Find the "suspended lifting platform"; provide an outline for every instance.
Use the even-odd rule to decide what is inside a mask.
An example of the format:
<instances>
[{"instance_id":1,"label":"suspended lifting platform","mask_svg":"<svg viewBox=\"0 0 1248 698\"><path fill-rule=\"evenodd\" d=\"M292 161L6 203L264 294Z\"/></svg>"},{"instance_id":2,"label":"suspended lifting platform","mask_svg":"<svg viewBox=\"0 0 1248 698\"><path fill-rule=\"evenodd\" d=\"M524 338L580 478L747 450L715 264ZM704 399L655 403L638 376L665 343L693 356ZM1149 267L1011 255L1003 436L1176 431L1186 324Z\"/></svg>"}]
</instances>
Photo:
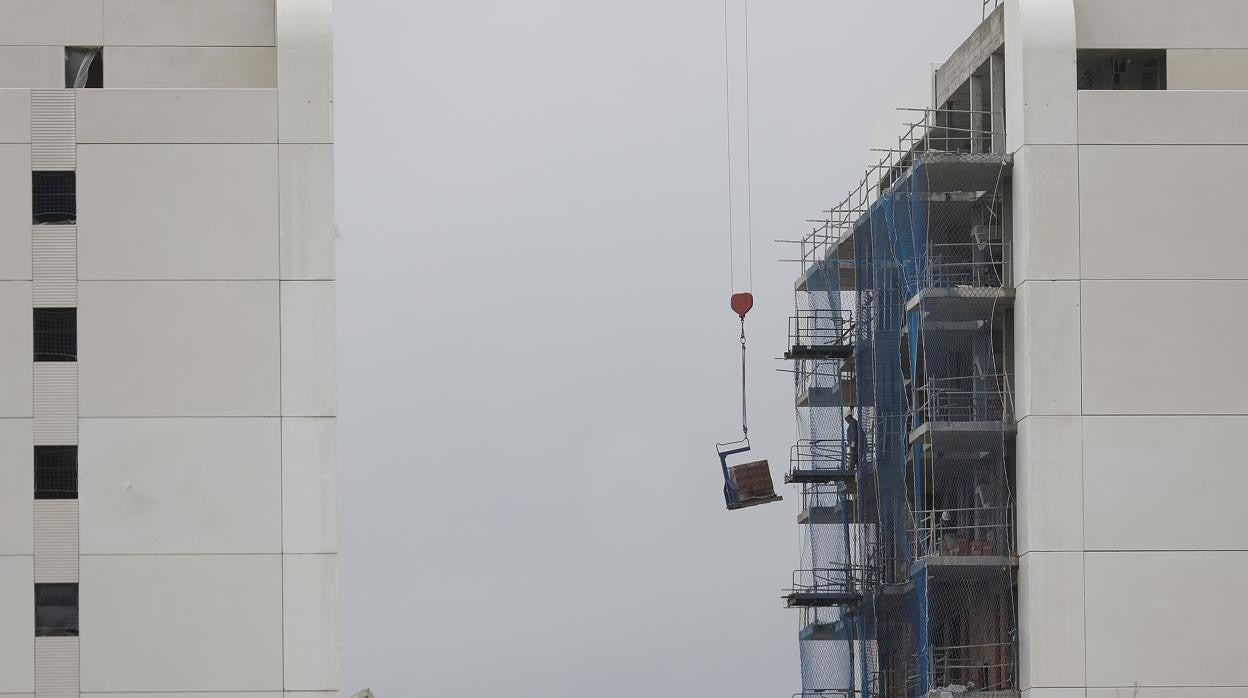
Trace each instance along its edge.
<instances>
[{"instance_id":1,"label":"suspended lifting platform","mask_svg":"<svg viewBox=\"0 0 1248 698\"><path fill-rule=\"evenodd\" d=\"M853 329L852 317L848 311L823 309L802 311L790 318L789 335L789 348L784 355L784 360L815 361L838 359L849 360L854 356Z\"/></svg>"},{"instance_id":2,"label":"suspended lifting platform","mask_svg":"<svg viewBox=\"0 0 1248 698\"><path fill-rule=\"evenodd\" d=\"M768 463L765 459L728 466L728 458L749 451L750 447L748 439L727 444L716 444L725 481L724 492L726 506L730 511L783 500L783 498L775 493Z\"/></svg>"},{"instance_id":3,"label":"suspended lifting platform","mask_svg":"<svg viewBox=\"0 0 1248 698\"><path fill-rule=\"evenodd\" d=\"M793 585L784 598L788 607L812 608L817 607L843 607L856 606L862 599L862 592L855 583L851 570L847 568L825 568L827 569L799 570L794 572Z\"/></svg>"}]
</instances>

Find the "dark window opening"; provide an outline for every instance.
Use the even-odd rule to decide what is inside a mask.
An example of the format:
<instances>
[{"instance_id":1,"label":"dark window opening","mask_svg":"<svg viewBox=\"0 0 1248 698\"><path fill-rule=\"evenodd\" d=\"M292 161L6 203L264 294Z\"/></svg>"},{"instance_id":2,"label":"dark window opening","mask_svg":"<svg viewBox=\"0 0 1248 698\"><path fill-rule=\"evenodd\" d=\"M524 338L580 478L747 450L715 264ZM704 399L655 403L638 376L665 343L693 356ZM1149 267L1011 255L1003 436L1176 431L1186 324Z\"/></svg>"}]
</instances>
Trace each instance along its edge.
<instances>
[{"instance_id":1,"label":"dark window opening","mask_svg":"<svg viewBox=\"0 0 1248 698\"><path fill-rule=\"evenodd\" d=\"M71 637L79 635L79 584L54 583L56 584L35 584L35 605L36 637Z\"/></svg>"},{"instance_id":2,"label":"dark window opening","mask_svg":"<svg viewBox=\"0 0 1248 698\"><path fill-rule=\"evenodd\" d=\"M1166 50L1101 50L1078 50L1078 90L1166 90Z\"/></svg>"},{"instance_id":3,"label":"dark window opening","mask_svg":"<svg viewBox=\"0 0 1248 698\"><path fill-rule=\"evenodd\" d=\"M78 499L78 446L34 446L34 496L35 500L58 499Z\"/></svg>"},{"instance_id":4,"label":"dark window opening","mask_svg":"<svg viewBox=\"0 0 1248 698\"><path fill-rule=\"evenodd\" d=\"M99 47L65 47L65 88L103 88L103 49Z\"/></svg>"},{"instance_id":5,"label":"dark window opening","mask_svg":"<svg viewBox=\"0 0 1248 698\"><path fill-rule=\"evenodd\" d=\"M37 308L33 310L34 362L67 362L76 361L77 356L76 335L76 308Z\"/></svg>"},{"instance_id":6,"label":"dark window opening","mask_svg":"<svg viewBox=\"0 0 1248 698\"><path fill-rule=\"evenodd\" d=\"M76 220L76 173L71 171L37 171L32 173L32 201L33 223L38 224L73 224Z\"/></svg>"}]
</instances>

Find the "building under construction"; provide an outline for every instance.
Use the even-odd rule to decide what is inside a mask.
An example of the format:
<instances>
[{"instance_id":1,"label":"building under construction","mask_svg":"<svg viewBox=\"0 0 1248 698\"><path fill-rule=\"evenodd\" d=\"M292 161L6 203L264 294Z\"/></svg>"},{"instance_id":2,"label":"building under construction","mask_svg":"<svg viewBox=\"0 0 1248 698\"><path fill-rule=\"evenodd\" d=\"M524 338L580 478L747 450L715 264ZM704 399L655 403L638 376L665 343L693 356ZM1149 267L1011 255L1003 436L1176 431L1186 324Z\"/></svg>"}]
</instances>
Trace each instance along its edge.
<instances>
[{"instance_id":1,"label":"building under construction","mask_svg":"<svg viewBox=\"0 0 1248 698\"><path fill-rule=\"evenodd\" d=\"M800 489L806 548L784 600L800 614L801 695L832 698L970 696L1197 698L1248 694L1248 664L1232 631L1248 622L1248 555L1231 517L1248 485L1248 464L1237 441L1248 426L1248 378L1238 348L1248 335L1239 319L1248 305L1248 251L1234 169L1248 139L1248 3L1181 0L1016 0L986 7L984 22L933 75L932 103L913 110L901 137L803 240L786 358L793 362L798 436L786 481Z\"/></svg>"}]
</instances>

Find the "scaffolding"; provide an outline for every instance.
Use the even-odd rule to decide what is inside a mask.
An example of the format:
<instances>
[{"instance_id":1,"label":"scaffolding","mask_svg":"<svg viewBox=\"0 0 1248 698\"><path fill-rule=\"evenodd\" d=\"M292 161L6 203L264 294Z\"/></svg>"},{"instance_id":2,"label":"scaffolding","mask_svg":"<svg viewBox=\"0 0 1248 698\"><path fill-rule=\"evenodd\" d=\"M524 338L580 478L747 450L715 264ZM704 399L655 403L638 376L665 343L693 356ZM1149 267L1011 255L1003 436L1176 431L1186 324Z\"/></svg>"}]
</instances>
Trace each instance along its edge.
<instances>
[{"instance_id":1,"label":"scaffolding","mask_svg":"<svg viewBox=\"0 0 1248 698\"><path fill-rule=\"evenodd\" d=\"M797 521L807 529L801 565L786 593L786 605L800 609L802 696L918 698L954 691L966 696L1013 696L1018 690L1013 499L1010 472L1013 431L1011 250L1003 215L1009 159L1001 153L1003 119L990 108L919 110L896 149L889 149L842 202L827 212L800 242L801 268L785 358L792 361L799 434L785 482L801 487L803 510Z\"/></svg>"}]
</instances>

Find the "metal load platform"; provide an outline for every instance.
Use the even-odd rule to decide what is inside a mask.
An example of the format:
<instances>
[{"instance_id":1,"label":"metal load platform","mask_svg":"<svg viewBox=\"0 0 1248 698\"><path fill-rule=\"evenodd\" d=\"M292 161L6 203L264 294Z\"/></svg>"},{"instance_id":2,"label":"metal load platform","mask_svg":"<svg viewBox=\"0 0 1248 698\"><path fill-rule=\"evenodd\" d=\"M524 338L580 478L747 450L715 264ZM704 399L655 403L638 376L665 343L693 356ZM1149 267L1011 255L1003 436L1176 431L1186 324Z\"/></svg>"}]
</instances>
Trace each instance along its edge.
<instances>
[{"instance_id":1,"label":"metal load platform","mask_svg":"<svg viewBox=\"0 0 1248 698\"><path fill-rule=\"evenodd\" d=\"M853 483L856 477L853 460L855 456L842 439L831 439L827 440L803 440L791 448L790 469L785 478L786 484L814 484Z\"/></svg>"},{"instance_id":2,"label":"metal load platform","mask_svg":"<svg viewBox=\"0 0 1248 698\"><path fill-rule=\"evenodd\" d=\"M789 329L789 349L783 357L787 360L807 361L812 360L852 359L854 353L852 312L846 310L817 309L819 310L799 310L796 315L790 318Z\"/></svg>"},{"instance_id":3,"label":"metal load platform","mask_svg":"<svg viewBox=\"0 0 1248 698\"><path fill-rule=\"evenodd\" d=\"M856 605L862 598L862 593L857 582L853 577L853 569L843 567L811 570L800 570L793 572L793 586L784 597L789 608L801 608L845 606Z\"/></svg>"}]
</instances>

